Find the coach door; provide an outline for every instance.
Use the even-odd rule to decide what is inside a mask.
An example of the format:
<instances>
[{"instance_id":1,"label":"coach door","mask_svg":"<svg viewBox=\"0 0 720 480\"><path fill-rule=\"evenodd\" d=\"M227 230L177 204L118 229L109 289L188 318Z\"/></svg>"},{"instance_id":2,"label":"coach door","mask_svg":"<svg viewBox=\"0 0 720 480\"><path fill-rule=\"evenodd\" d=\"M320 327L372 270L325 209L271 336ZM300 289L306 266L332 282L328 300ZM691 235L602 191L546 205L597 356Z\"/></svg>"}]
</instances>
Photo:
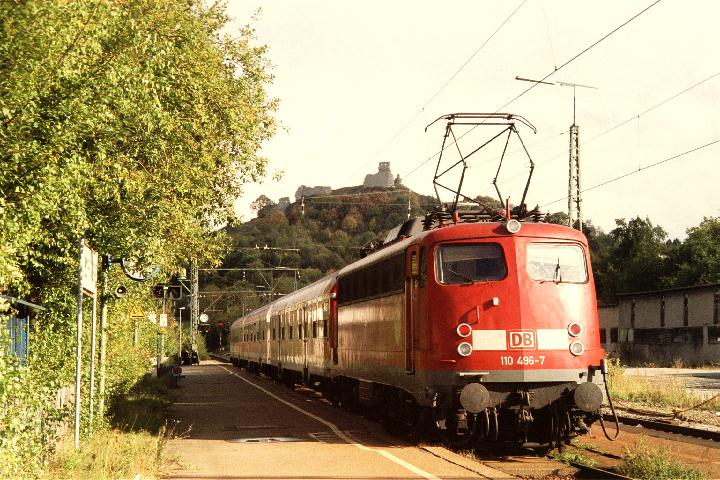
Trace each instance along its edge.
<instances>
[{"instance_id":1,"label":"coach door","mask_svg":"<svg viewBox=\"0 0 720 480\"><path fill-rule=\"evenodd\" d=\"M329 318L330 339L332 355L332 364L338 364L338 318L337 295L337 289L334 288L330 295Z\"/></svg>"},{"instance_id":2,"label":"coach door","mask_svg":"<svg viewBox=\"0 0 720 480\"><path fill-rule=\"evenodd\" d=\"M407 249L405 272L405 370L407 374L413 374L415 369L415 352L414 345L416 321L418 306L418 294L420 269L419 248L416 244Z\"/></svg>"},{"instance_id":3,"label":"coach door","mask_svg":"<svg viewBox=\"0 0 720 480\"><path fill-rule=\"evenodd\" d=\"M308 365L308 340L310 335L310 331L309 327L311 322L312 304L304 304L301 312L302 316L301 321L303 326L301 332L303 356L303 384L307 386L309 382Z\"/></svg>"}]
</instances>

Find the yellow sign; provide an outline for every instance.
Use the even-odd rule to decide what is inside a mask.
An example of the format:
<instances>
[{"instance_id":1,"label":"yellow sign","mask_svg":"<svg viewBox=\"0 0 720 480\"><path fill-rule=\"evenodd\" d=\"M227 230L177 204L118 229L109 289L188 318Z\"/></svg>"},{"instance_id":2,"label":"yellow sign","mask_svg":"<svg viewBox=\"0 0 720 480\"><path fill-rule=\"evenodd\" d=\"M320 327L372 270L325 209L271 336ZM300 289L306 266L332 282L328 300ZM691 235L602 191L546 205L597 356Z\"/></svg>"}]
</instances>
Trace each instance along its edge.
<instances>
[{"instance_id":1,"label":"yellow sign","mask_svg":"<svg viewBox=\"0 0 720 480\"><path fill-rule=\"evenodd\" d=\"M133 306L130 312L130 317L133 318L144 318L145 314L143 310L137 306Z\"/></svg>"}]
</instances>

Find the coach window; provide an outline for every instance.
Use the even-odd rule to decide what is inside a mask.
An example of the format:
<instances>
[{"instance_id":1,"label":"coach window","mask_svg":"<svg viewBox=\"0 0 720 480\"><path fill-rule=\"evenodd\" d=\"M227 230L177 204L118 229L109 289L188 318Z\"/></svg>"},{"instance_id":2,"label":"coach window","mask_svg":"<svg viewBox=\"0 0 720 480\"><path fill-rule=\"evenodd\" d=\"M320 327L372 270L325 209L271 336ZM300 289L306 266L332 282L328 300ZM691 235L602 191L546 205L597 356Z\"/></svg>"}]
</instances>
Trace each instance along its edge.
<instances>
[{"instance_id":1,"label":"coach window","mask_svg":"<svg viewBox=\"0 0 720 480\"><path fill-rule=\"evenodd\" d=\"M318 312L317 303L312 304L312 337L317 339L318 335Z\"/></svg>"},{"instance_id":2,"label":"coach window","mask_svg":"<svg viewBox=\"0 0 720 480\"><path fill-rule=\"evenodd\" d=\"M557 283L584 283L588 281L588 277L584 251L579 245L569 244L530 243L527 248L527 263L526 268L529 275L533 280L542 281L551 281Z\"/></svg>"},{"instance_id":3,"label":"coach window","mask_svg":"<svg viewBox=\"0 0 720 480\"><path fill-rule=\"evenodd\" d=\"M482 281L496 281L505 278L507 273L503 251L499 244L491 243L464 243L460 244L442 244L436 251L436 269L438 281L443 284L467 284Z\"/></svg>"},{"instance_id":4,"label":"coach window","mask_svg":"<svg viewBox=\"0 0 720 480\"><path fill-rule=\"evenodd\" d=\"M329 301L323 301L322 324L322 332L321 336L326 338L329 334L328 326L329 318Z\"/></svg>"}]
</instances>

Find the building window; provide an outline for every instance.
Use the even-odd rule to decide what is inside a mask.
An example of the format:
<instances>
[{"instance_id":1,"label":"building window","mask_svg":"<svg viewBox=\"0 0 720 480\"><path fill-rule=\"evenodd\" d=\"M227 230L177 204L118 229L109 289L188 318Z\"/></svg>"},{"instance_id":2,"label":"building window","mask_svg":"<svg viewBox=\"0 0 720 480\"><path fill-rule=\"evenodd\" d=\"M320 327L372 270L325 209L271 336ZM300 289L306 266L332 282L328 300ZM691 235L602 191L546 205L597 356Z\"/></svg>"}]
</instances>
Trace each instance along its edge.
<instances>
[{"instance_id":1,"label":"building window","mask_svg":"<svg viewBox=\"0 0 720 480\"><path fill-rule=\"evenodd\" d=\"M631 303L630 323L631 328L635 328L636 308L636 303L634 299L633 299Z\"/></svg>"},{"instance_id":2,"label":"building window","mask_svg":"<svg viewBox=\"0 0 720 480\"><path fill-rule=\"evenodd\" d=\"M17 357L20 365L24 365L26 363L29 349L29 318L16 318L12 317L7 320L7 330L9 334L9 342L8 349L11 354ZM3 352L0 349L0 354Z\"/></svg>"},{"instance_id":3,"label":"building window","mask_svg":"<svg viewBox=\"0 0 720 480\"><path fill-rule=\"evenodd\" d=\"M660 325L661 327L665 327L665 298L666 297L662 296L660 302Z\"/></svg>"},{"instance_id":4,"label":"building window","mask_svg":"<svg viewBox=\"0 0 720 480\"><path fill-rule=\"evenodd\" d=\"M714 294L714 298L713 319L713 323L716 324L720 323L720 291L716 291Z\"/></svg>"},{"instance_id":5,"label":"building window","mask_svg":"<svg viewBox=\"0 0 720 480\"><path fill-rule=\"evenodd\" d=\"M683 312L683 326L688 326L689 324L689 302L688 295L684 295Z\"/></svg>"}]
</instances>

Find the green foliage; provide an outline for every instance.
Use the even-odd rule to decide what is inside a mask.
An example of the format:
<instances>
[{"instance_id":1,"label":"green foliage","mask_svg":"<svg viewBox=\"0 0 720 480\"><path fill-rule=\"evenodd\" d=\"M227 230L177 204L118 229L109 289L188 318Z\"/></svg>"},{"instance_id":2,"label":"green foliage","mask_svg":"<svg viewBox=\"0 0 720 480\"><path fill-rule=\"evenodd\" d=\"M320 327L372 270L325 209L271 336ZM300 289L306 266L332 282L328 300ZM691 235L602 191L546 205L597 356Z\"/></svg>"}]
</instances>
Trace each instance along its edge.
<instances>
[{"instance_id":1,"label":"green foliage","mask_svg":"<svg viewBox=\"0 0 720 480\"><path fill-rule=\"evenodd\" d=\"M560 453L555 451L551 455L553 459L569 464L576 464L591 467L595 466L596 464L595 460L592 459L581 453L577 452L564 452Z\"/></svg>"},{"instance_id":2,"label":"green foliage","mask_svg":"<svg viewBox=\"0 0 720 480\"><path fill-rule=\"evenodd\" d=\"M75 451L71 436L66 436L51 455L43 472L39 473L39 478L105 479L118 478L134 478L138 473L144 478L160 478L166 467L174 460L165 452L166 432L164 422L164 411L170 403L168 392L154 377L148 375L131 387L127 395L115 399L110 406L110 424L101 425L92 438L84 440L79 451Z\"/></svg>"},{"instance_id":3,"label":"green foliage","mask_svg":"<svg viewBox=\"0 0 720 480\"><path fill-rule=\"evenodd\" d=\"M688 229L688 238L680 245L676 245L675 257L677 262L678 274L678 281L684 285L694 285L708 283L720 283L720 217L705 217L698 226Z\"/></svg>"},{"instance_id":4,"label":"green foliage","mask_svg":"<svg viewBox=\"0 0 720 480\"><path fill-rule=\"evenodd\" d=\"M192 0L177 2L170 0L78 0L70 2L31 0L0 2L0 292L30 300L49 309L32 320L29 366L21 369L7 357L0 356L0 476L5 477L36 469L48 458L44 445L55 432L55 420L67 419L67 411L55 408L56 390L73 383L78 238L85 238L100 254L136 258L161 267L167 276L194 257L201 263L217 262L227 239L216 227L233 215L233 204L243 184L264 174L265 160L257 154L262 142L273 134L275 102L264 91L271 80L263 46L256 46L251 27L223 34L227 18L221 5ZM133 285L112 266L109 285L127 284L130 293L124 300L110 303L108 314L107 399L127 394L135 381L144 374L155 348L155 329L146 322L139 326L139 343L133 348L129 308L134 304L151 311L158 307L149 302L147 285ZM87 405L88 348L90 331L88 307L83 328L84 356L83 403ZM84 416L84 433L90 420Z\"/></svg>"},{"instance_id":5,"label":"green foliage","mask_svg":"<svg viewBox=\"0 0 720 480\"><path fill-rule=\"evenodd\" d=\"M654 449L649 446L643 441L641 436L641 439L633 450L626 449L622 457L622 463L618 468L620 473L629 477L644 480L663 480L667 479L680 480L702 480L707 478L705 474L696 468L686 466L674 458L666 448Z\"/></svg>"}]
</instances>

